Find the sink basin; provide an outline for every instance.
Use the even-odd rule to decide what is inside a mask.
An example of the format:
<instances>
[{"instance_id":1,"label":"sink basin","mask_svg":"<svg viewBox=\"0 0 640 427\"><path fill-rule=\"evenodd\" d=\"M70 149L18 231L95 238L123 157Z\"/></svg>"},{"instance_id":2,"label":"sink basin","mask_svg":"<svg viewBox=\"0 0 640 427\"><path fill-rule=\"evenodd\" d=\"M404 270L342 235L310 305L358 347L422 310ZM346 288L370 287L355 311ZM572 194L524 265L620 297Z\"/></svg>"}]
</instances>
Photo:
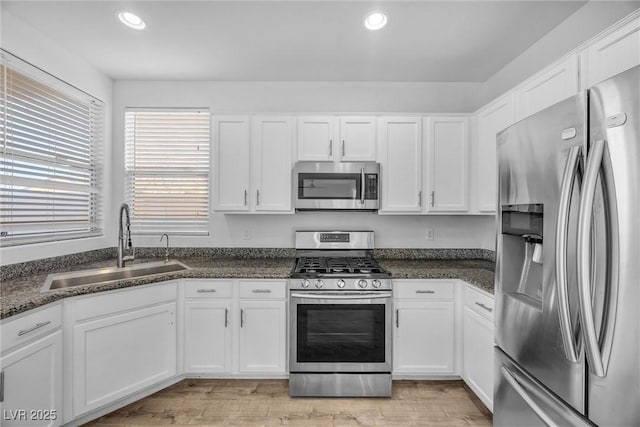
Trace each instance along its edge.
<instances>
[{"instance_id":1,"label":"sink basin","mask_svg":"<svg viewBox=\"0 0 640 427\"><path fill-rule=\"evenodd\" d=\"M120 268L114 267L77 271L65 273L53 274L48 275L42 288L41 292L46 292L51 290L86 285L99 284L110 281L148 276L165 273L185 270L190 268L176 260L165 262L164 261L136 264Z\"/></svg>"}]
</instances>

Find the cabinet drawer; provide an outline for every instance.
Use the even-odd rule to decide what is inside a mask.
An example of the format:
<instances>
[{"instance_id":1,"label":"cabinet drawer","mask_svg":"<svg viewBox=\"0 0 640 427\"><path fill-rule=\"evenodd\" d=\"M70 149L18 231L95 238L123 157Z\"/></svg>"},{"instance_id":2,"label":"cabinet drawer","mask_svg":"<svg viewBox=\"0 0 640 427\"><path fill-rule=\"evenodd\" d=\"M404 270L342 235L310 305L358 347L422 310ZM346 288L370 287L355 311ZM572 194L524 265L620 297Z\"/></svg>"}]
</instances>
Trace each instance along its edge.
<instances>
[{"instance_id":1,"label":"cabinet drawer","mask_svg":"<svg viewBox=\"0 0 640 427\"><path fill-rule=\"evenodd\" d=\"M394 298L403 299L403 298L416 299L453 299L455 295L455 283L450 281L430 280L393 280L393 286Z\"/></svg>"},{"instance_id":2,"label":"cabinet drawer","mask_svg":"<svg viewBox=\"0 0 640 427\"><path fill-rule=\"evenodd\" d=\"M209 299L212 298L232 298L233 283L232 280L212 281L209 280L205 281L196 280L198 281L187 281L185 284L185 298Z\"/></svg>"},{"instance_id":3,"label":"cabinet drawer","mask_svg":"<svg viewBox=\"0 0 640 427\"><path fill-rule=\"evenodd\" d=\"M62 322L62 312L61 303L56 305L35 311L27 314L14 320L10 320L2 323L1 330L1 337L2 351L6 350L29 340L47 333L61 326Z\"/></svg>"},{"instance_id":4,"label":"cabinet drawer","mask_svg":"<svg viewBox=\"0 0 640 427\"><path fill-rule=\"evenodd\" d=\"M469 285L465 285L465 306L471 310L488 319L493 321L494 311L494 298L491 296L480 291Z\"/></svg>"},{"instance_id":5,"label":"cabinet drawer","mask_svg":"<svg viewBox=\"0 0 640 427\"><path fill-rule=\"evenodd\" d=\"M284 299L286 295L286 281L266 281L263 280L259 281L240 281L239 285L240 287L240 298L245 299Z\"/></svg>"}]
</instances>

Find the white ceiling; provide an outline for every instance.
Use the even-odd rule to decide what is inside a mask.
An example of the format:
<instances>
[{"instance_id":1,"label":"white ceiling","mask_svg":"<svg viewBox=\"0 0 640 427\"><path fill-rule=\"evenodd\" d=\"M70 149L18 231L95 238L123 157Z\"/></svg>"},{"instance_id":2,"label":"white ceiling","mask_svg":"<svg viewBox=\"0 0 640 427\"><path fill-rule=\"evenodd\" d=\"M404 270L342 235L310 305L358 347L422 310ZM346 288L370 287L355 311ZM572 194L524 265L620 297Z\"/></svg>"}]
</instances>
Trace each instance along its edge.
<instances>
[{"instance_id":1,"label":"white ceiling","mask_svg":"<svg viewBox=\"0 0 640 427\"><path fill-rule=\"evenodd\" d=\"M263 81L312 81L483 82L587 2L582 1L257 1L20 1L2 0L2 8L89 62L113 79ZM361 25L365 12L380 8L388 13L388 26L377 32L368 31ZM147 22L147 30L137 31L124 27L115 16L116 11L124 9L137 13Z\"/></svg>"}]
</instances>

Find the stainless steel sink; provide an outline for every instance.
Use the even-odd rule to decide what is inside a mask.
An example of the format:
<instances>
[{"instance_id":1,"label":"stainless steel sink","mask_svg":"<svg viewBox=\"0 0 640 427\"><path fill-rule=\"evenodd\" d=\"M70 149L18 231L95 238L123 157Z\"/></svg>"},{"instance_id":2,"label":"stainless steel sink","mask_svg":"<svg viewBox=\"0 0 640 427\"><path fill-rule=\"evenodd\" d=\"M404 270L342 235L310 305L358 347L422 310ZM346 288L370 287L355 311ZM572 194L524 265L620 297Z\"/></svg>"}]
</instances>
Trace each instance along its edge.
<instances>
[{"instance_id":1,"label":"stainless steel sink","mask_svg":"<svg viewBox=\"0 0 640 427\"><path fill-rule=\"evenodd\" d=\"M180 271L189 269L189 267L175 260L166 262L164 261L136 264L121 268L115 267L86 270L55 274L48 275L42 288L41 292L46 292L51 290L86 285L99 284L111 281L155 275L164 273Z\"/></svg>"}]
</instances>

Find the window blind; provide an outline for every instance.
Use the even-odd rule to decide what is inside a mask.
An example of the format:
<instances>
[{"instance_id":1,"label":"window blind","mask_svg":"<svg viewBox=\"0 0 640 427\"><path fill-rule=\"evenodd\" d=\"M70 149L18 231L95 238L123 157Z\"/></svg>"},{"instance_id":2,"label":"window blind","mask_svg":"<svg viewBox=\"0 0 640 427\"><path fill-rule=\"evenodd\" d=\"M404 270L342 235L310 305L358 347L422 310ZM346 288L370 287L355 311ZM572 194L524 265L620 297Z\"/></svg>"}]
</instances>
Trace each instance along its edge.
<instances>
[{"instance_id":1,"label":"window blind","mask_svg":"<svg viewBox=\"0 0 640 427\"><path fill-rule=\"evenodd\" d=\"M102 102L6 52L1 50L0 82L0 245L6 246L102 235L101 200L103 157L104 106Z\"/></svg>"},{"instance_id":2,"label":"window blind","mask_svg":"<svg viewBox=\"0 0 640 427\"><path fill-rule=\"evenodd\" d=\"M157 234L168 233L182 235L208 235L209 192L210 114L208 110L183 109L179 110L140 110L126 109L125 114L125 149L126 197L131 209L132 232L136 234Z\"/></svg>"}]
</instances>

